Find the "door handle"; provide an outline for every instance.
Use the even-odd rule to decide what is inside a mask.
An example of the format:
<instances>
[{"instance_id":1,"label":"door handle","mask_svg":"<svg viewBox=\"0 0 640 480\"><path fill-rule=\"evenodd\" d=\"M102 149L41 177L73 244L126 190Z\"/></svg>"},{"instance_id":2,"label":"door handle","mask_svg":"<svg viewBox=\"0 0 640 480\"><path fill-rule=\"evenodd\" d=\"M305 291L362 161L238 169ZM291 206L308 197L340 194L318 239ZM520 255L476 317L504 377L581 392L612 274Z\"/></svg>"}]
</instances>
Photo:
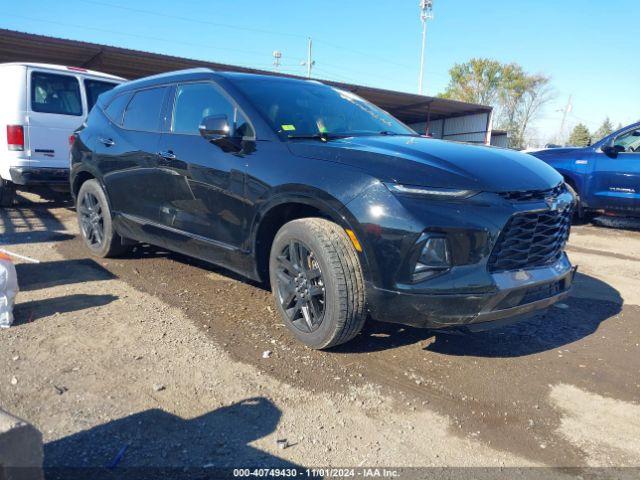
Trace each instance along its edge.
<instances>
[{"instance_id":1,"label":"door handle","mask_svg":"<svg viewBox=\"0 0 640 480\"><path fill-rule=\"evenodd\" d=\"M111 146L115 145L115 143L113 139L109 138L105 138L101 137L102 138L99 138L100 143L108 147Z\"/></svg>"},{"instance_id":2,"label":"door handle","mask_svg":"<svg viewBox=\"0 0 640 480\"><path fill-rule=\"evenodd\" d=\"M166 151L164 151L158 152L158 155L163 158L167 160L174 160L178 157L170 150Z\"/></svg>"}]
</instances>

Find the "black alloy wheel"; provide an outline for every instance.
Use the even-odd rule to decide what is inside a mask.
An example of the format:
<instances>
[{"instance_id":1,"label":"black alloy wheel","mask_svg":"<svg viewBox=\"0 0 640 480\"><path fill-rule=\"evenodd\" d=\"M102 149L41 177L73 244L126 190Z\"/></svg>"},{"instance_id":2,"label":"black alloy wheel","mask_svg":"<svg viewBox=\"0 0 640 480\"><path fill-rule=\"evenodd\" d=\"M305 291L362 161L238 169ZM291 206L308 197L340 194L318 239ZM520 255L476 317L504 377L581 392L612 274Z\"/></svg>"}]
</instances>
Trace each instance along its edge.
<instances>
[{"instance_id":1,"label":"black alloy wheel","mask_svg":"<svg viewBox=\"0 0 640 480\"><path fill-rule=\"evenodd\" d=\"M90 191L85 191L79 199L77 208L78 208L79 221L81 229L86 242L91 248L100 249L105 239L104 228L104 218L102 208L96 196Z\"/></svg>"},{"instance_id":2,"label":"black alloy wheel","mask_svg":"<svg viewBox=\"0 0 640 480\"><path fill-rule=\"evenodd\" d=\"M364 280L358 253L348 235L342 227L324 218L311 217L292 220L281 227L273 240L269 260L269 277L276 307L282 318L284 324L295 338L311 348L324 349L344 343L354 338L361 330L367 315Z\"/></svg>"},{"instance_id":3,"label":"black alloy wheel","mask_svg":"<svg viewBox=\"0 0 640 480\"><path fill-rule=\"evenodd\" d=\"M322 272L314 254L309 247L299 240L292 240L282 250L277 258L277 287L278 299L288 319L294 327L305 333L311 333L318 329L322 322L324 317L326 302L325 287Z\"/></svg>"},{"instance_id":4,"label":"black alloy wheel","mask_svg":"<svg viewBox=\"0 0 640 480\"><path fill-rule=\"evenodd\" d=\"M128 252L134 243L123 238L115 231L108 199L101 185L94 179L89 179L82 184L77 195L76 209L78 222L82 237L86 246L92 254L104 258L118 256Z\"/></svg>"}]
</instances>

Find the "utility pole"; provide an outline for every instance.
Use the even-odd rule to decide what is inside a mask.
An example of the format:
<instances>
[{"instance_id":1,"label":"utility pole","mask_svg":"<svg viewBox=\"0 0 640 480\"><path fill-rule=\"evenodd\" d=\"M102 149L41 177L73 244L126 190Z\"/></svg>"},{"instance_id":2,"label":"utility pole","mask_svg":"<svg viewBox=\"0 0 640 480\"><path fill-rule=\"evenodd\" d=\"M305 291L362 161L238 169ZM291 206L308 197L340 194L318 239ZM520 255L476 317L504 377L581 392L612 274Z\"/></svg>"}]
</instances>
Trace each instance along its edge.
<instances>
[{"instance_id":1,"label":"utility pole","mask_svg":"<svg viewBox=\"0 0 640 480\"><path fill-rule=\"evenodd\" d=\"M311 78L311 74L312 68L315 64L315 62L312 58L312 40L310 36L308 39L307 57L307 61L305 62L301 62L301 65L307 67L307 78Z\"/></svg>"},{"instance_id":2,"label":"utility pole","mask_svg":"<svg viewBox=\"0 0 640 480\"><path fill-rule=\"evenodd\" d=\"M559 132L557 140L557 143L562 143L562 142L564 138L564 130L566 122L567 116L572 110L572 95L570 95L567 104L563 110L563 114L562 118Z\"/></svg>"},{"instance_id":3,"label":"utility pole","mask_svg":"<svg viewBox=\"0 0 640 480\"><path fill-rule=\"evenodd\" d=\"M421 56L420 63L419 86L419 94L423 94L424 88L424 70L425 58L426 42L427 24L427 20L433 19L433 0L420 0L420 17L422 24L422 37Z\"/></svg>"}]
</instances>

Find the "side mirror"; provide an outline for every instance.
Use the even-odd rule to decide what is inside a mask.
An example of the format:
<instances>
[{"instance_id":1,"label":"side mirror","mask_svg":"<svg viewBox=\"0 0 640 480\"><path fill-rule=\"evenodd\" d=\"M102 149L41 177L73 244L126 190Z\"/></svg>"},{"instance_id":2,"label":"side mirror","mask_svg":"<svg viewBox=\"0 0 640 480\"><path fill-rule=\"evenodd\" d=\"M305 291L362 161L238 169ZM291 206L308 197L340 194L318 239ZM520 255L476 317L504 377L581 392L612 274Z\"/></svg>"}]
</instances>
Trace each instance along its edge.
<instances>
[{"instance_id":1,"label":"side mirror","mask_svg":"<svg viewBox=\"0 0 640 480\"><path fill-rule=\"evenodd\" d=\"M613 158L618 156L619 153L625 152L625 148L620 145L615 145L615 140L612 140L601 147L602 152L608 156Z\"/></svg>"},{"instance_id":2,"label":"side mirror","mask_svg":"<svg viewBox=\"0 0 640 480\"><path fill-rule=\"evenodd\" d=\"M211 115L203 118L199 126L199 131L202 137L209 141L216 141L229 138L231 134L229 123L226 115Z\"/></svg>"}]
</instances>

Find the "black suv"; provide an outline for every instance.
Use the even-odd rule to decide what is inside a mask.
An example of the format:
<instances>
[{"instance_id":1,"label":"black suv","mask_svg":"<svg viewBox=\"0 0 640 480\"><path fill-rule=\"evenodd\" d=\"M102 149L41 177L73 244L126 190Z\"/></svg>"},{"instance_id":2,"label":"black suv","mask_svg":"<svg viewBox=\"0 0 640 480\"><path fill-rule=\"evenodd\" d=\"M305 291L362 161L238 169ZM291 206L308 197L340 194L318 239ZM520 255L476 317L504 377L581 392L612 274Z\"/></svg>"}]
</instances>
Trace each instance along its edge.
<instances>
[{"instance_id":1,"label":"black suv","mask_svg":"<svg viewBox=\"0 0 640 480\"><path fill-rule=\"evenodd\" d=\"M531 156L507 150L446 142L422 137L385 112L351 93L314 81L197 69L160 75L123 84L102 95L83 127L77 131L71 154L71 186L84 242L95 256L120 255L137 242L153 244L220 265L249 278L270 283L279 312L294 336L312 348L326 348L348 341L358 334L369 314L375 319L432 328L459 326L480 328L547 307L567 295L575 273L563 250L569 234L574 197L555 170Z\"/></svg>"}]
</instances>

